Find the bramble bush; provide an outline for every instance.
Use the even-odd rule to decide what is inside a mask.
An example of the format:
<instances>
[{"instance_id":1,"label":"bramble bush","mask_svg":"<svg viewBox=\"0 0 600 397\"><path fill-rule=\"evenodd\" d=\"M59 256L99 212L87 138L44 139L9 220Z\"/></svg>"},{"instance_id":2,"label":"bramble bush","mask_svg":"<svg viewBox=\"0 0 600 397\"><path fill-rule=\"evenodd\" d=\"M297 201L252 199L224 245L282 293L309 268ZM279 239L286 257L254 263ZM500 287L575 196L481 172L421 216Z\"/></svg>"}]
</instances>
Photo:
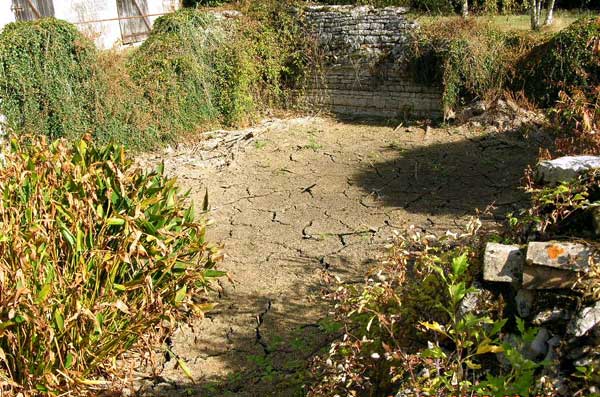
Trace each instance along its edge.
<instances>
[{"instance_id":1,"label":"bramble bush","mask_svg":"<svg viewBox=\"0 0 600 397\"><path fill-rule=\"evenodd\" d=\"M122 353L159 341L174 325L177 320L190 316L200 316L213 307L208 300L211 280L225 274L214 268L220 257L219 249L206 241L206 222L197 219L186 195L179 192L175 180L165 177L162 168L150 173L134 169L123 148L115 145L97 146L88 138L70 143L59 139L51 143L43 136L22 135L10 137L10 148L4 151L4 165L0 169L0 370L0 392L30 395L71 393L76 391L83 394L123 370L115 363Z\"/></svg>"}]
</instances>

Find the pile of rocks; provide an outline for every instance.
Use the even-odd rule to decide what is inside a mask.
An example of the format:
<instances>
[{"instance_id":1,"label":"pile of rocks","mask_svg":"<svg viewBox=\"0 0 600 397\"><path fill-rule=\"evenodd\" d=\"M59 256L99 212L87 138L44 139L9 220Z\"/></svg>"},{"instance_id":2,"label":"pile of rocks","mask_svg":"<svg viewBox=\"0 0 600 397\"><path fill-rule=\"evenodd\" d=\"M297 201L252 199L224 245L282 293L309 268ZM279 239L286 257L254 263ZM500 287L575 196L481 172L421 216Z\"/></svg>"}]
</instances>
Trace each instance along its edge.
<instances>
[{"instance_id":1,"label":"pile of rocks","mask_svg":"<svg viewBox=\"0 0 600 397\"><path fill-rule=\"evenodd\" d=\"M531 359L541 360L545 359L556 364L548 367L547 374L559 393L568 393L567 374L572 373L576 367L600 368L600 301L594 302L592 297L583 297L577 287L581 281L590 277L589 273L594 264L600 262L599 255L592 242L554 241L541 242L533 241L524 246L487 243L484 259L484 280L491 283L503 283L510 286L512 299L509 303L518 316L539 327L538 335L526 350L526 356ZM538 178L545 183L554 184L573 179L582 171L600 167L600 157L576 156L541 162L538 167ZM590 393L600 391L593 388Z\"/></svg>"}]
</instances>

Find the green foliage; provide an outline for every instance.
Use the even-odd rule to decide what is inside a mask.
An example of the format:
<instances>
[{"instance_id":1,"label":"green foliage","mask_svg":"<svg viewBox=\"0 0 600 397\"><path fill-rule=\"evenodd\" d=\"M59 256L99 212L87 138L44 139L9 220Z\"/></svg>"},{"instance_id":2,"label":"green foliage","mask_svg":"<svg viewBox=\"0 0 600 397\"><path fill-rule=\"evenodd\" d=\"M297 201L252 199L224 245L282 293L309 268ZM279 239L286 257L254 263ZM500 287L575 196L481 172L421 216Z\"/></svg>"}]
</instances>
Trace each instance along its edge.
<instances>
[{"instance_id":1,"label":"green foliage","mask_svg":"<svg viewBox=\"0 0 600 397\"><path fill-rule=\"evenodd\" d=\"M76 139L89 132L101 143L119 142L135 149L147 149L215 124L247 124L266 106L277 106L286 103L288 90L302 74L304 67L304 44L297 19L289 8L266 2L252 8L261 10L240 18L220 18L192 9L186 9L158 18L150 35L143 45L127 54L100 52L69 23L53 19L10 24L0 35L0 112L7 116L9 127L18 133L34 131L53 137Z\"/></svg>"},{"instance_id":2,"label":"green foliage","mask_svg":"<svg viewBox=\"0 0 600 397\"><path fill-rule=\"evenodd\" d=\"M509 229L508 233L515 241L525 241L530 234L536 234L545 239L549 239L554 235L573 235L583 237L594 238L594 232L591 220L593 216L592 212L600 205L600 171L592 170L571 181L566 181L554 186L550 185L540 186L533 182L534 178L529 171L528 176L527 192L531 195L531 203L529 207L509 216Z\"/></svg>"},{"instance_id":3,"label":"green foliage","mask_svg":"<svg viewBox=\"0 0 600 397\"><path fill-rule=\"evenodd\" d=\"M95 77L98 72L96 50L91 42L84 38L73 25L63 21L49 18L31 22L18 22L7 25L0 34L0 112L7 117L9 127L26 131L36 131L52 137L78 137L92 128L96 106Z\"/></svg>"},{"instance_id":4,"label":"green foliage","mask_svg":"<svg viewBox=\"0 0 600 397\"><path fill-rule=\"evenodd\" d=\"M511 330L502 314L503 308L502 300L481 296L476 308L466 309L465 298L483 293L472 286L473 282L481 273L479 249L480 243L475 234L467 233L459 239L448 237L438 239L431 236L400 236L388 259L368 273L363 286L341 285L335 293L337 319L344 327L345 332L342 338L332 344L326 357L316 361L313 371L317 382L309 396L359 395L393 395L399 391L409 389L430 395L465 395L476 394L500 396L511 394L531 395L538 391L537 383L539 371L546 363L528 360L523 354L538 332L536 328L527 329L524 323L517 318L517 329L520 336L506 337ZM501 354L506 364L502 366L495 356Z\"/></svg>"},{"instance_id":5,"label":"green foliage","mask_svg":"<svg viewBox=\"0 0 600 397\"><path fill-rule=\"evenodd\" d=\"M0 221L2 225L0 236L0 318L0 370L3 391L38 395L43 392L55 395L67 390L84 390L99 384L106 375L120 372L114 360L127 350L140 347L159 338L179 319L190 314L200 315L211 308L206 295L212 279L225 274L214 268L220 253L205 240L206 224L195 219L193 208L186 204L186 196L179 193L175 180L164 177L162 168L150 174L133 168L121 146L94 146L89 139L68 143L63 139L49 144L43 136L33 137L23 136L11 138L0 173Z\"/></svg>"},{"instance_id":6,"label":"green foliage","mask_svg":"<svg viewBox=\"0 0 600 397\"><path fill-rule=\"evenodd\" d=\"M487 374L486 379L479 383L475 389L482 395L500 396L515 395L524 396L536 394L536 371L544 367L549 363L545 362L538 363L527 358L521 353L534 339L539 331L537 328L527 328L524 321L521 319L517 318L517 326L520 336L511 343L502 343L503 355L510 365L510 370L506 373L499 375Z\"/></svg>"},{"instance_id":7,"label":"green foliage","mask_svg":"<svg viewBox=\"0 0 600 397\"><path fill-rule=\"evenodd\" d=\"M600 17L585 17L557 34L548 41L536 47L521 60L517 68L518 72L515 86L517 90L523 89L528 96L539 104L551 107L558 98L559 91L564 91L571 95L574 91L582 91L590 102L596 101L600 84Z\"/></svg>"},{"instance_id":8,"label":"green foliage","mask_svg":"<svg viewBox=\"0 0 600 397\"><path fill-rule=\"evenodd\" d=\"M430 84L440 84L443 88L443 101L446 111L451 110L463 102L476 98L487 100L500 95L504 89L510 77L512 64L516 56L524 45L521 38L494 30L488 25L469 19L462 19L433 23L414 36L409 67L418 81Z\"/></svg>"},{"instance_id":9,"label":"green foliage","mask_svg":"<svg viewBox=\"0 0 600 397\"><path fill-rule=\"evenodd\" d=\"M481 369L481 365L476 361L481 355L502 352L503 348L499 344L498 335L506 323L506 319L492 320L490 316L471 313L461 313L460 307L463 300L467 295L476 292L476 288L468 287L464 277L469 265L467 255L463 254L452 259L451 270L446 274L444 268L433 265L433 268L444 283L448 300L439 303L440 307L448 314L448 320L444 326L436 321L430 322L419 322L424 328L436 334L444 340L450 340L454 347L454 351L451 355L444 352L439 342L433 343L421 353L421 357L444 360L445 371L431 382L428 386L432 391L457 389L461 392L468 392L474 386L472 382L473 377L471 373L475 374Z\"/></svg>"},{"instance_id":10,"label":"green foliage","mask_svg":"<svg viewBox=\"0 0 600 397\"><path fill-rule=\"evenodd\" d=\"M219 114L216 82L215 66L212 62L212 56L216 48L225 41L225 32L215 26L214 16L187 9L160 18L156 21L151 36L128 58L128 67L133 81L142 88L145 98L148 98L151 107L155 109L153 121L158 124L160 130L181 133L185 131L193 131L200 125L217 118Z\"/></svg>"}]
</instances>

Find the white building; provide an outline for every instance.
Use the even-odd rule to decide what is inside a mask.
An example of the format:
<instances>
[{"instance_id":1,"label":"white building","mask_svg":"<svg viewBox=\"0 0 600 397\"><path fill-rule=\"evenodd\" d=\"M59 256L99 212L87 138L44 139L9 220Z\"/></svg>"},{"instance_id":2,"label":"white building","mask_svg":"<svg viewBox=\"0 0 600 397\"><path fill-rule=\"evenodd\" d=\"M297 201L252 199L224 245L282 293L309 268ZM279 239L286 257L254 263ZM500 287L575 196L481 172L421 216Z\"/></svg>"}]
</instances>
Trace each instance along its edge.
<instances>
[{"instance_id":1,"label":"white building","mask_svg":"<svg viewBox=\"0 0 600 397\"><path fill-rule=\"evenodd\" d=\"M11 22L18 20L30 20L50 16L65 20L74 24L87 36L94 40L98 47L105 49L117 46L136 43L146 38L155 20L162 15L177 10L180 6L180 0L0 0L0 28Z\"/></svg>"}]
</instances>

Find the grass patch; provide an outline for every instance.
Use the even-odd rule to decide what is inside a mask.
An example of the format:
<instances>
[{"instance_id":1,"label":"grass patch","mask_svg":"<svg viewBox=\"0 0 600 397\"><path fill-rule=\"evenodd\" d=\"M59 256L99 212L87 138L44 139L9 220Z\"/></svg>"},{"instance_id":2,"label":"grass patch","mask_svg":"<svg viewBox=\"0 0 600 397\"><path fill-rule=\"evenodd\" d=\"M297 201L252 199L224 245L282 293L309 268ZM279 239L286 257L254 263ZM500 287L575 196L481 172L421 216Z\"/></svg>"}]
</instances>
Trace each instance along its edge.
<instances>
[{"instance_id":1,"label":"grass patch","mask_svg":"<svg viewBox=\"0 0 600 397\"><path fill-rule=\"evenodd\" d=\"M528 14L510 14L506 15L475 15L468 18L476 20L479 23L489 24L491 28L496 29L502 32L512 32L532 34L540 34L540 32L531 32L530 17ZM579 19L585 17L590 16L593 12L584 10L555 10L554 17L554 23L550 26L545 26L540 30L541 34L548 33L556 33L566 28ZM447 16L441 16L417 14L410 15L424 27L434 24L444 22L452 22L463 18L455 15Z\"/></svg>"}]
</instances>

